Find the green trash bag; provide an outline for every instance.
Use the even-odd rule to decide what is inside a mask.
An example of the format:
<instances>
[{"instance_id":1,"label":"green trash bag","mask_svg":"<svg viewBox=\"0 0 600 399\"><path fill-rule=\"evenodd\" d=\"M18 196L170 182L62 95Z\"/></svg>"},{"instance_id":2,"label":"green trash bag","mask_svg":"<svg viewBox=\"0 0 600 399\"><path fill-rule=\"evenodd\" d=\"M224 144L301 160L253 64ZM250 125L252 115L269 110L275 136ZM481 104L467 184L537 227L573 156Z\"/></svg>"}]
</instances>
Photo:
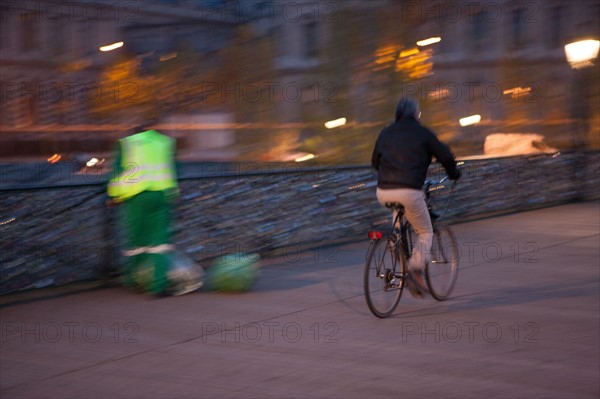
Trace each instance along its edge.
<instances>
[{"instance_id":1,"label":"green trash bag","mask_svg":"<svg viewBox=\"0 0 600 399\"><path fill-rule=\"evenodd\" d=\"M250 290L260 274L260 270L258 265L260 258L257 254L237 254L226 255L217 259L207 270L207 279L209 288L213 290L227 292L241 292Z\"/></svg>"}]
</instances>

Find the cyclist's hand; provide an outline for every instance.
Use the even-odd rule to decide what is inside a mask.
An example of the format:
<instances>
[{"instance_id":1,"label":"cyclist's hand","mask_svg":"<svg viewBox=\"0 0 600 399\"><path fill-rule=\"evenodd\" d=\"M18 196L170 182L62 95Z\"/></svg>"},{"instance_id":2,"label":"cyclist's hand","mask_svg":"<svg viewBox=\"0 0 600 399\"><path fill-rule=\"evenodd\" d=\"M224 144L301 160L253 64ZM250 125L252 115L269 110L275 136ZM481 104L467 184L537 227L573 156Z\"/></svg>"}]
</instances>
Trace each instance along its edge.
<instances>
[{"instance_id":1,"label":"cyclist's hand","mask_svg":"<svg viewBox=\"0 0 600 399\"><path fill-rule=\"evenodd\" d=\"M458 169L456 169L456 173L449 175L450 180L454 180L455 181L459 179L462 175L461 171Z\"/></svg>"}]
</instances>

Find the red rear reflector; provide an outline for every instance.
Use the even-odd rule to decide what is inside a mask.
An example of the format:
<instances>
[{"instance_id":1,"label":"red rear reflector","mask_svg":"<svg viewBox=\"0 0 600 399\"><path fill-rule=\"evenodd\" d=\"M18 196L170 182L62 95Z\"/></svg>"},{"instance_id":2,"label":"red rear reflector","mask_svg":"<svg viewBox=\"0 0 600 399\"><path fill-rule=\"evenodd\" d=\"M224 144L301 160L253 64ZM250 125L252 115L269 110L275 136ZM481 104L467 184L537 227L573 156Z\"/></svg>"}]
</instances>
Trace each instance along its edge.
<instances>
[{"instance_id":1,"label":"red rear reflector","mask_svg":"<svg viewBox=\"0 0 600 399\"><path fill-rule=\"evenodd\" d=\"M381 239L383 235L382 232L378 231L369 231L368 235L370 240L376 240Z\"/></svg>"}]
</instances>

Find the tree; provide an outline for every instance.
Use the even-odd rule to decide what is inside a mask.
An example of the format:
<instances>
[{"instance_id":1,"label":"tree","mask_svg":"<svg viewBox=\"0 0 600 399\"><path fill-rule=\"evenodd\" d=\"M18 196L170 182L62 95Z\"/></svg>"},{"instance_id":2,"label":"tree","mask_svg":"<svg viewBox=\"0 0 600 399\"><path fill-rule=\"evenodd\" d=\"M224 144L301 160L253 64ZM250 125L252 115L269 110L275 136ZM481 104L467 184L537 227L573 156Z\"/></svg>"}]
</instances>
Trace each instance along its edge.
<instances>
[{"instance_id":1,"label":"tree","mask_svg":"<svg viewBox=\"0 0 600 399\"><path fill-rule=\"evenodd\" d=\"M136 118L142 120L157 114L159 105L156 101L156 79L151 76L141 75L139 59L131 56L121 56L108 66L101 76L100 84L91 108L92 113L101 119L108 120L112 122L126 122Z\"/></svg>"}]
</instances>

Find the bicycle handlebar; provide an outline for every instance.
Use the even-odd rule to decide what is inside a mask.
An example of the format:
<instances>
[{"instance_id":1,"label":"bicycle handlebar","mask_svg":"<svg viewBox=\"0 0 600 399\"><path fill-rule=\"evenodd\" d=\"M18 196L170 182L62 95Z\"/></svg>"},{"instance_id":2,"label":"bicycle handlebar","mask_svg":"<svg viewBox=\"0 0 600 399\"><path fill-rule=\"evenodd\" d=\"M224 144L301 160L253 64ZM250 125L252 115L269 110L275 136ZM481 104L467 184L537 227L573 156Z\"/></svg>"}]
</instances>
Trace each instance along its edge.
<instances>
[{"instance_id":1,"label":"bicycle handlebar","mask_svg":"<svg viewBox=\"0 0 600 399\"><path fill-rule=\"evenodd\" d=\"M432 186L443 183L444 182L449 179L449 176L446 176L441 179L436 181L437 180L426 180L424 186L425 189L427 190Z\"/></svg>"}]
</instances>

